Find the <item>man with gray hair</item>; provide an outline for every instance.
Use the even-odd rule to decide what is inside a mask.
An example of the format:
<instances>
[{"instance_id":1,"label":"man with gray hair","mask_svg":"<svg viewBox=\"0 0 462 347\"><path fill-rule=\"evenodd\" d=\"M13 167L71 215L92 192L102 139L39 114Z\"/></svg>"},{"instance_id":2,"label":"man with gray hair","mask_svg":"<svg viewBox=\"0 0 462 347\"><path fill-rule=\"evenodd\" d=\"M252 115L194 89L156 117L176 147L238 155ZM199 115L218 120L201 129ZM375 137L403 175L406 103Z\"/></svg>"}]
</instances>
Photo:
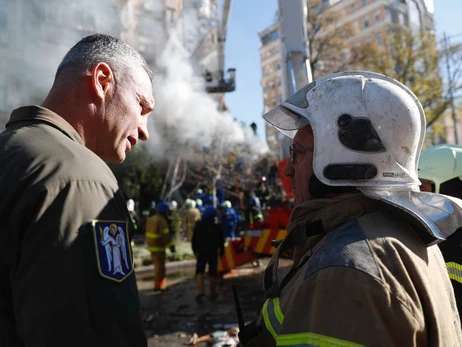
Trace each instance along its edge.
<instances>
[{"instance_id":1,"label":"man with gray hair","mask_svg":"<svg viewBox=\"0 0 462 347\"><path fill-rule=\"evenodd\" d=\"M26 106L14 110L4 132L0 136L0 216L2 221L0 230L0 346L147 346L147 341L142 326L139 297L133 267L130 243L133 231L124 197L113 174L105 162L121 163L134 144L148 139L147 118L155 106L152 91L152 73L142 56L129 46L118 39L107 35L95 34L82 39L66 55L58 68L53 86L41 106Z\"/></svg>"}]
</instances>

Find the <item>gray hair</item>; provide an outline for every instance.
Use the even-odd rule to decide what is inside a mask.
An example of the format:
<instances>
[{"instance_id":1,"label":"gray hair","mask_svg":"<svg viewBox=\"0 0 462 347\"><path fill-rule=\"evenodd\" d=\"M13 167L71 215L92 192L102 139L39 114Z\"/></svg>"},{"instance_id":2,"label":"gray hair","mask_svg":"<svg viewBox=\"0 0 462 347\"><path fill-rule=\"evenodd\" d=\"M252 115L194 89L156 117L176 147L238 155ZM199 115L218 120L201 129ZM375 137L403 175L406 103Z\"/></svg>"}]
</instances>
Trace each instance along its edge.
<instances>
[{"instance_id":1,"label":"gray hair","mask_svg":"<svg viewBox=\"0 0 462 347\"><path fill-rule=\"evenodd\" d=\"M147 72L151 81L153 77L152 72L145 60L138 52L127 44L117 38L104 34L94 34L83 38L70 49L63 59L58 68L55 77L55 84L64 74L66 79L69 78L68 73L79 76L91 70L97 64L103 62L108 64L116 75L121 76L132 69L141 66Z\"/></svg>"}]
</instances>

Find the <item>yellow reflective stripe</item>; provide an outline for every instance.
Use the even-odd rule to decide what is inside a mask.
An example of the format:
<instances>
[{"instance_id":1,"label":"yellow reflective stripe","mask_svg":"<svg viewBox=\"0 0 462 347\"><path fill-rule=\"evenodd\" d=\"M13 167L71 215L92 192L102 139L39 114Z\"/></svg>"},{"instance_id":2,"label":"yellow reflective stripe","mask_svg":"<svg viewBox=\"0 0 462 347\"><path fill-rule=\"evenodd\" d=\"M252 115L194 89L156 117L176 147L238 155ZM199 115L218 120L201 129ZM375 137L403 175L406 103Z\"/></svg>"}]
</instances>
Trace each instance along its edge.
<instances>
[{"instance_id":1,"label":"yellow reflective stripe","mask_svg":"<svg viewBox=\"0 0 462 347\"><path fill-rule=\"evenodd\" d=\"M280 307L279 301L279 297L275 297L273 301L274 307L274 312L276 317L281 325L284 319L284 315Z\"/></svg>"},{"instance_id":2,"label":"yellow reflective stripe","mask_svg":"<svg viewBox=\"0 0 462 347\"><path fill-rule=\"evenodd\" d=\"M152 233L147 233L145 234L146 238L148 238L155 239L160 237L160 235Z\"/></svg>"},{"instance_id":3,"label":"yellow reflective stripe","mask_svg":"<svg viewBox=\"0 0 462 347\"><path fill-rule=\"evenodd\" d=\"M152 252L158 252L165 251L165 247L148 247L148 250Z\"/></svg>"},{"instance_id":4,"label":"yellow reflective stripe","mask_svg":"<svg viewBox=\"0 0 462 347\"><path fill-rule=\"evenodd\" d=\"M296 347L314 347L312 346L321 347L364 347L366 346L352 342L313 333L297 333L295 334L286 334L278 336L277 341L277 346Z\"/></svg>"},{"instance_id":5,"label":"yellow reflective stripe","mask_svg":"<svg viewBox=\"0 0 462 347\"><path fill-rule=\"evenodd\" d=\"M169 230L169 228L165 228L163 231L163 233L167 234L167 233L171 232Z\"/></svg>"},{"instance_id":6,"label":"yellow reflective stripe","mask_svg":"<svg viewBox=\"0 0 462 347\"><path fill-rule=\"evenodd\" d=\"M273 337L276 342L278 337L271 323L270 318L268 312L268 303L270 299L269 299L267 300L266 300L262 310L263 316L264 321L266 329L268 330Z\"/></svg>"},{"instance_id":7,"label":"yellow reflective stripe","mask_svg":"<svg viewBox=\"0 0 462 347\"><path fill-rule=\"evenodd\" d=\"M447 271L448 269L450 279L451 279L460 283L462 283L462 265L459 264L454 262L448 262L447 264L446 262Z\"/></svg>"}]
</instances>

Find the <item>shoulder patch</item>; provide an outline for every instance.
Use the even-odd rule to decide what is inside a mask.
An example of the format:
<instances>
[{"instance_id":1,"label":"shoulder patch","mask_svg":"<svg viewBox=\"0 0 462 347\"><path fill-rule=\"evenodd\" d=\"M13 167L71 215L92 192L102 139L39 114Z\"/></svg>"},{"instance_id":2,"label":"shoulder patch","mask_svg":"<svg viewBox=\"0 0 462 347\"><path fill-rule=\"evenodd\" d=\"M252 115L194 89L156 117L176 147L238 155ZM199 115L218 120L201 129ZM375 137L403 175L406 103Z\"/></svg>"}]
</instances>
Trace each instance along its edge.
<instances>
[{"instance_id":1,"label":"shoulder patch","mask_svg":"<svg viewBox=\"0 0 462 347\"><path fill-rule=\"evenodd\" d=\"M373 256L368 242L357 220L352 220L332 230L327 237L325 243L312 257L308 264L304 277L305 278L319 271L328 267L338 266L349 267L365 272L374 277L380 280L380 274L377 265Z\"/></svg>"},{"instance_id":2,"label":"shoulder patch","mask_svg":"<svg viewBox=\"0 0 462 347\"><path fill-rule=\"evenodd\" d=\"M94 238L98 270L102 277L118 282L122 282L125 278L129 276L133 270L132 253L131 246L129 242L128 231L128 223L124 221L92 220Z\"/></svg>"}]
</instances>

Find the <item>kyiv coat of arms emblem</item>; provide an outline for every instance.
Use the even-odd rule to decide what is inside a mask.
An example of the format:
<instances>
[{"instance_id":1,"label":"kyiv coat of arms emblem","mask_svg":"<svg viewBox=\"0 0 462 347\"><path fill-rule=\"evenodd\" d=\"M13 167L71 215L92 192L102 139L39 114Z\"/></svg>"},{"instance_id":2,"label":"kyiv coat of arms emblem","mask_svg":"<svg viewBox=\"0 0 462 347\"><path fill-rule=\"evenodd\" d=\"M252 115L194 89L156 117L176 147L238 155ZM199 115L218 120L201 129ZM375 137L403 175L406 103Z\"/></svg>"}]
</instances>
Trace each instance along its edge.
<instances>
[{"instance_id":1,"label":"kyiv coat of arms emblem","mask_svg":"<svg viewBox=\"0 0 462 347\"><path fill-rule=\"evenodd\" d=\"M133 266L131 248L129 241L127 227L127 222L123 221L112 221L96 220L92 222L96 253L99 273L105 278L119 282L123 281L133 270Z\"/></svg>"}]
</instances>

